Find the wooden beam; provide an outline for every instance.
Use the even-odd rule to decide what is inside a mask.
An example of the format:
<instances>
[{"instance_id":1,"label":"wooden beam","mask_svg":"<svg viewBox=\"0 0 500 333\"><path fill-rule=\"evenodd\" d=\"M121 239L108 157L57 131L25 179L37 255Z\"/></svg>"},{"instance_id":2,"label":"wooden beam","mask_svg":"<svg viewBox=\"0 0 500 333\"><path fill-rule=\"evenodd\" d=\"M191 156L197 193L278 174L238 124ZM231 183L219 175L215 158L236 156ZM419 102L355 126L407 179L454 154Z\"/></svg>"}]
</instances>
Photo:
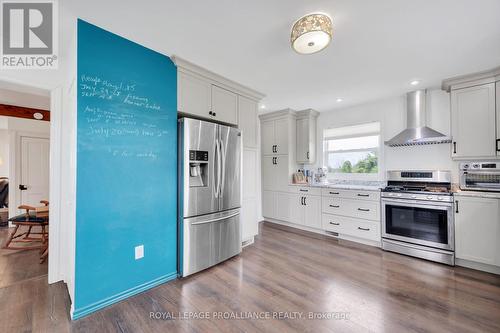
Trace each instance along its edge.
<instances>
[{"instance_id":1,"label":"wooden beam","mask_svg":"<svg viewBox=\"0 0 500 333\"><path fill-rule=\"evenodd\" d=\"M6 116L29 119L45 121L50 121L50 111L46 110L31 108L17 106L4 104L0 104L0 116ZM43 115L43 119L36 119L34 116L35 112Z\"/></svg>"}]
</instances>

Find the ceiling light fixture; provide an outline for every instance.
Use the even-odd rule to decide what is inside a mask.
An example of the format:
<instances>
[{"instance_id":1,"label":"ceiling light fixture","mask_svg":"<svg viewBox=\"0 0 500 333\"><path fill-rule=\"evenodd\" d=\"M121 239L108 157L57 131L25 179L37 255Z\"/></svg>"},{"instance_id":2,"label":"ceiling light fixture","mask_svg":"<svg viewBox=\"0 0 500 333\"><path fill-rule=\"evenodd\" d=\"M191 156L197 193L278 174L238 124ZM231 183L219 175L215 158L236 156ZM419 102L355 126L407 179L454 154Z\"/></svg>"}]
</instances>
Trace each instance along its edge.
<instances>
[{"instance_id":1,"label":"ceiling light fixture","mask_svg":"<svg viewBox=\"0 0 500 333\"><path fill-rule=\"evenodd\" d=\"M333 35L332 20L328 15L319 13L313 13L302 17L295 22L291 31L291 43L292 47L297 53L304 54L310 54L318 52L327 47L331 40Z\"/></svg>"},{"instance_id":2,"label":"ceiling light fixture","mask_svg":"<svg viewBox=\"0 0 500 333\"><path fill-rule=\"evenodd\" d=\"M266 105L262 105L264 104L260 105L260 109L266 109Z\"/></svg>"},{"instance_id":3,"label":"ceiling light fixture","mask_svg":"<svg viewBox=\"0 0 500 333\"><path fill-rule=\"evenodd\" d=\"M336 102L341 102L344 100L342 98L338 98L337 97Z\"/></svg>"},{"instance_id":4,"label":"ceiling light fixture","mask_svg":"<svg viewBox=\"0 0 500 333\"><path fill-rule=\"evenodd\" d=\"M413 86L419 85L418 84L421 82L419 80L414 80L409 83Z\"/></svg>"}]
</instances>

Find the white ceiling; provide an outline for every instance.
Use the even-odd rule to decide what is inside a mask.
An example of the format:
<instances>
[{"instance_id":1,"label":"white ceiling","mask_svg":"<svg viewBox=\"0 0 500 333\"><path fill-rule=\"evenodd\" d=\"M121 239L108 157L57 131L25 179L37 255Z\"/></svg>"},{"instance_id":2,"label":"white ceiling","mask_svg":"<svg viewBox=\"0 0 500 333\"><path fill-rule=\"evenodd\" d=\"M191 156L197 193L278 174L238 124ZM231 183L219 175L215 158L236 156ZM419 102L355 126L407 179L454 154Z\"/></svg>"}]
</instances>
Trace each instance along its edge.
<instances>
[{"instance_id":1,"label":"white ceiling","mask_svg":"<svg viewBox=\"0 0 500 333\"><path fill-rule=\"evenodd\" d=\"M413 88L408 83L416 78L422 81L420 87L438 87L444 78L487 69L500 65L500 0L322 0L202 0L196 1L66 0L59 3L77 16L111 31L168 55L174 54L266 94L264 102L267 111L289 107L296 109L311 108L323 111L400 95ZM325 51L312 55L298 55L290 48L289 37L291 25L301 15L320 10L331 15L334 25L334 37L332 43ZM340 103L335 102L339 96L345 100Z\"/></svg>"}]
</instances>

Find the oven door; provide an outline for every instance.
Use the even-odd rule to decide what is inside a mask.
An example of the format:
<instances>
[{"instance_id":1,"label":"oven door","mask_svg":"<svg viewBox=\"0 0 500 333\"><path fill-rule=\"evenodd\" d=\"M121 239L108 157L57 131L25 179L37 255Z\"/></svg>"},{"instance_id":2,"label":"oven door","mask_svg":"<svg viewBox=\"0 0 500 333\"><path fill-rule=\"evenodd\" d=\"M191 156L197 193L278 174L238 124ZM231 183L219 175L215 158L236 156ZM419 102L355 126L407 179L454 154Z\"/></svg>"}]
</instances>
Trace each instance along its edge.
<instances>
[{"instance_id":1,"label":"oven door","mask_svg":"<svg viewBox=\"0 0 500 333\"><path fill-rule=\"evenodd\" d=\"M382 198L382 237L395 240L437 248L454 251L454 215L452 203L442 203L400 199L390 199Z\"/></svg>"}]
</instances>

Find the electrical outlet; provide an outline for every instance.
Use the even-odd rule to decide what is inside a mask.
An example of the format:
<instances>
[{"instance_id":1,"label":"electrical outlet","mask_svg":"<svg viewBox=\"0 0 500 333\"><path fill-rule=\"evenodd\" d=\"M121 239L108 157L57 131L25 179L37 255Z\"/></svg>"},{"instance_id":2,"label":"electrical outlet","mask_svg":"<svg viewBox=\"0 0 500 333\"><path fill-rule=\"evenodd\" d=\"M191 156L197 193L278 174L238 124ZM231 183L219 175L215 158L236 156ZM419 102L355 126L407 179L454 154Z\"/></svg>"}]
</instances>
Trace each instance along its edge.
<instances>
[{"instance_id":1,"label":"electrical outlet","mask_svg":"<svg viewBox=\"0 0 500 333\"><path fill-rule=\"evenodd\" d=\"M140 245L135 247L135 258L136 260L140 259L144 257L144 245Z\"/></svg>"}]
</instances>

